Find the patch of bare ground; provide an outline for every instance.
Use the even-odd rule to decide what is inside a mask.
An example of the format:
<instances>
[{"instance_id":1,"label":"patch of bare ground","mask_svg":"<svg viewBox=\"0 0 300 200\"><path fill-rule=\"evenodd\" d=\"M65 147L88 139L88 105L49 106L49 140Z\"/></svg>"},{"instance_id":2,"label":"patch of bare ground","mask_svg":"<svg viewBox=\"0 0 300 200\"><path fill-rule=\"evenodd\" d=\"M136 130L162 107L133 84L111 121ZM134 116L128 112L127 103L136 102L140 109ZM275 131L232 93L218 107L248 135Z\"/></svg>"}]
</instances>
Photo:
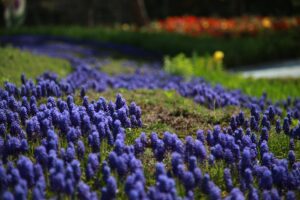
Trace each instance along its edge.
<instances>
[{"instance_id":1,"label":"patch of bare ground","mask_svg":"<svg viewBox=\"0 0 300 200\"><path fill-rule=\"evenodd\" d=\"M121 93L128 103L133 101L142 108L142 118L144 125L141 131L150 132L156 132L160 134L166 131L176 132L180 137L184 137L187 135L195 134L196 130L201 129L205 130L212 129L214 125L219 124L222 126L227 126L231 116L239 112L240 108L236 107L229 107L211 110L194 102L193 100L181 96L174 91L154 90L131 90L120 89L116 90L111 90L101 93L97 93L89 91L87 95L90 100L97 100L100 96L104 97L108 100L114 101L117 93Z\"/></svg>"}]
</instances>

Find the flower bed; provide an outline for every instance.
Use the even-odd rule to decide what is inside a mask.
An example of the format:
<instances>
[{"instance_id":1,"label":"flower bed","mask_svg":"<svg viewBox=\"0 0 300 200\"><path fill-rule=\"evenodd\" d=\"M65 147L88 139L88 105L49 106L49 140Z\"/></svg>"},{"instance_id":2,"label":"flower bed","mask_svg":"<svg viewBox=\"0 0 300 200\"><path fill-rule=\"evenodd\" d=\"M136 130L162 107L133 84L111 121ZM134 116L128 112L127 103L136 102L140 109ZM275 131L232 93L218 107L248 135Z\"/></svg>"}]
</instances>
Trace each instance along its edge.
<instances>
[{"instance_id":1,"label":"flower bed","mask_svg":"<svg viewBox=\"0 0 300 200\"><path fill-rule=\"evenodd\" d=\"M223 36L228 35L255 35L262 31L275 31L286 30L294 28L300 26L300 17L273 18L275 17L251 17L229 18L198 17L194 16L184 16L178 17L174 17L170 17L153 23L150 29L157 31L161 31L174 32L178 33L191 35L195 36L202 35Z\"/></svg>"},{"instance_id":2,"label":"flower bed","mask_svg":"<svg viewBox=\"0 0 300 200\"><path fill-rule=\"evenodd\" d=\"M0 199L47 199L51 198L64 199L142 199L196 199L205 198L213 200L223 199L298 199L300 186L299 140L300 136L300 100L288 98L273 104L266 95L257 98L246 95L240 91L227 90L218 85L214 87L200 78L185 81L182 77L169 75L149 64L132 74L122 74L111 76L101 72L102 61L96 58L97 54L93 51L66 43L58 45L42 46L23 45L22 47L33 52L64 58L70 61L75 70L60 81L55 74L49 72L39 76L35 82L22 75L20 87L8 81L0 91ZM110 101L96 94L97 99L88 99L89 92L101 92L112 88L126 88L123 92L142 88L149 90L157 89L166 90L174 90L184 98L191 98L207 112L214 112L219 108L221 112L230 112L226 109L234 106L237 110L230 118L214 123L208 119L209 127L204 128L199 124L199 130L183 134L166 131L157 133L155 128L143 132L148 125L143 123L144 110L134 102L128 104L121 94L117 94L114 101ZM140 101L158 112L164 109L154 109L162 103L168 101L167 97L154 102L147 98ZM182 115L188 117L189 111L185 110L181 113L175 112L173 116ZM171 99L177 97L171 93L164 93ZM175 107L180 106L176 100L170 106ZM158 117L163 118L166 113L159 113Z\"/></svg>"}]
</instances>

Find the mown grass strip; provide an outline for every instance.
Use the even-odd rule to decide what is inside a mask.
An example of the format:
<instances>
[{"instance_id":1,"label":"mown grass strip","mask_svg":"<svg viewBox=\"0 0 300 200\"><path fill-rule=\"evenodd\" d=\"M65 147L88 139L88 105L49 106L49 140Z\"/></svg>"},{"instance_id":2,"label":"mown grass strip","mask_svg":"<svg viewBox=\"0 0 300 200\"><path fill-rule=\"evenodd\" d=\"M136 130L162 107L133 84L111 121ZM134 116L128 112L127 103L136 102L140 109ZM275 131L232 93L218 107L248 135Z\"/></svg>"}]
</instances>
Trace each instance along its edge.
<instances>
[{"instance_id":1,"label":"mown grass strip","mask_svg":"<svg viewBox=\"0 0 300 200\"><path fill-rule=\"evenodd\" d=\"M2 85L5 81L9 81L14 83L18 85L21 83L20 77L23 72L27 78L31 78L33 79L47 71L51 72L55 72L59 77L63 77L67 75L67 74L71 72L72 68L68 61L61 59L55 58L51 58L47 56L37 55L11 47L7 47L3 48L0 48L0 84Z\"/></svg>"}]
</instances>

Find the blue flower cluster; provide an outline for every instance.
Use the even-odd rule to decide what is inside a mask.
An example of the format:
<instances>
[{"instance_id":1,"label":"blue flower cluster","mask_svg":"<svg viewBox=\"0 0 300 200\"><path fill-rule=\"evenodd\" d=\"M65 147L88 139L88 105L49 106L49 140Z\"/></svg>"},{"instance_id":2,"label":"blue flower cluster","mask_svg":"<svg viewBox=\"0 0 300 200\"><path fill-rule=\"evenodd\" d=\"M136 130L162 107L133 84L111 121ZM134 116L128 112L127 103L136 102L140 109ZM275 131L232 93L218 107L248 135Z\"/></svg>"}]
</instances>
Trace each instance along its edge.
<instances>
[{"instance_id":1,"label":"blue flower cluster","mask_svg":"<svg viewBox=\"0 0 300 200\"><path fill-rule=\"evenodd\" d=\"M40 82L35 85L22 76L23 83L21 88L26 88L26 92L21 92L17 87L10 83L6 83L5 88L0 90L0 122L1 126L0 143L0 191L1 199L27 199L31 195L33 199L45 199L48 191L70 196L76 196L80 199L98 199L98 194L91 189L85 182L95 178L100 173L101 155L101 144L106 143L110 146L114 147L119 154L125 149L125 128L142 126L140 107L133 102L128 107L125 99L119 93L116 98L116 102L107 102L104 98L89 102L86 96L82 99L82 105L75 104L74 97L70 95L65 100L52 97L50 92L34 92L40 86ZM104 179L107 186L102 189L102 199L115 199L117 185L115 178L110 175L110 169L107 164L103 169L106 175ZM122 174L127 174L126 157L117 163L118 168L125 165L125 169L117 170ZM39 102L44 95L44 103ZM49 83L44 86L49 87Z\"/></svg>"},{"instance_id":2,"label":"blue flower cluster","mask_svg":"<svg viewBox=\"0 0 300 200\"><path fill-rule=\"evenodd\" d=\"M239 91L228 91L219 86L213 87L203 80L199 78L186 82L181 78L168 75L158 70L138 70L133 74L109 76L90 66L102 64L94 58L95 52L75 45L44 44L44 46L28 45L23 48L57 57L68 59L74 67L74 72L62 80L58 80L56 74L46 73L37 78L36 84L22 75L22 84L19 88L12 83L6 83L5 88L0 90L0 199L45 199L50 198L105 199L127 198L131 200L147 199L151 200L194 199L201 197L213 200L224 199L276 200L284 198L290 200L297 199L300 189L300 163L295 152L297 143L300 138L300 124L294 125L295 121L300 119L300 100L288 99L273 105L264 94L260 99L246 96ZM197 103L213 108L231 105L243 107L245 112L241 112L231 118L227 125L217 125L211 130L200 130L182 140L176 133L166 132L162 135L158 133L142 133L130 143L126 138L126 128L142 127L142 110L134 102L128 105L123 97L118 93L115 102L108 102L103 98L91 102L86 95L87 88L102 91L110 87L133 89L143 88L150 89L162 88L167 90L173 89L183 96L193 98ZM289 138L286 155L278 158L270 150L270 140L284 133ZM81 106L74 99L75 90L80 90ZM216 180L216 169L224 184L219 184L220 180ZM83 58L74 57L76 53L83 54ZM249 117L244 113L250 113Z\"/></svg>"},{"instance_id":3,"label":"blue flower cluster","mask_svg":"<svg viewBox=\"0 0 300 200\"><path fill-rule=\"evenodd\" d=\"M294 150L294 141L298 136L297 132L299 125L289 131L289 135L291 139L290 149L287 155L287 159L277 159L269 149L268 145L270 125L280 126L279 120L275 120L280 113L273 112L274 108L270 107L264 112L258 112L254 107L250 118L257 118L261 121L254 121L261 132L258 140L256 130L251 129L243 112L233 117L228 127L223 129L219 126L215 126L213 130L202 131L198 129L195 140L192 136L187 136L184 142L175 134L166 131L161 139L156 133L151 133L148 140L144 132L135 141L135 155L141 155L150 147L157 161L155 174L156 180L156 185L149 188L148 198L153 199L180 199L177 193L176 183L183 184L185 191L185 199L195 199L195 190L199 190L210 199L222 199L222 189L227 192L225 199L280 199L284 197L287 199L296 199L294 191L300 190L300 162L296 162L296 156ZM220 188L211 178L210 174L201 170L207 165L210 167L218 167L217 163L223 163L225 168L223 173L225 188ZM171 153L171 165L167 170L162 162L167 162ZM285 134L284 132L278 131L277 134Z\"/></svg>"}]
</instances>

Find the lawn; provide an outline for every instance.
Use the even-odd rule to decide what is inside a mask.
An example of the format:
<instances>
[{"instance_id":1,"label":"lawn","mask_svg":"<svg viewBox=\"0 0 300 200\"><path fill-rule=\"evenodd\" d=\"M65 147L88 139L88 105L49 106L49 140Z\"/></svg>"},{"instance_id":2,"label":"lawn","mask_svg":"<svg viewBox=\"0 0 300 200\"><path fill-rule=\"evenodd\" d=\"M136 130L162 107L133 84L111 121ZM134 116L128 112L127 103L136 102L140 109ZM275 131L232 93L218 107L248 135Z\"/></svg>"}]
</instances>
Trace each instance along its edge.
<instances>
[{"instance_id":1,"label":"lawn","mask_svg":"<svg viewBox=\"0 0 300 200\"><path fill-rule=\"evenodd\" d=\"M11 47L7 47L3 48L0 48L0 81L2 85L5 81L9 81L19 85L21 82L20 77L23 72L27 77L33 79L47 71L56 73L59 77L63 77L72 71L72 69L68 61L56 58L50 58L46 56L34 55L30 53L25 51L21 51L18 49Z\"/></svg>"}]
</instances>

